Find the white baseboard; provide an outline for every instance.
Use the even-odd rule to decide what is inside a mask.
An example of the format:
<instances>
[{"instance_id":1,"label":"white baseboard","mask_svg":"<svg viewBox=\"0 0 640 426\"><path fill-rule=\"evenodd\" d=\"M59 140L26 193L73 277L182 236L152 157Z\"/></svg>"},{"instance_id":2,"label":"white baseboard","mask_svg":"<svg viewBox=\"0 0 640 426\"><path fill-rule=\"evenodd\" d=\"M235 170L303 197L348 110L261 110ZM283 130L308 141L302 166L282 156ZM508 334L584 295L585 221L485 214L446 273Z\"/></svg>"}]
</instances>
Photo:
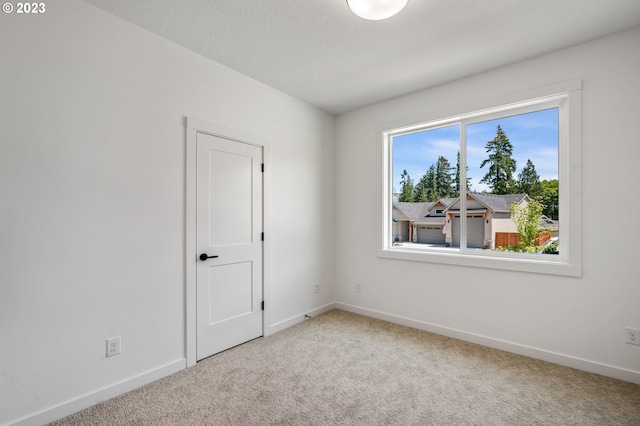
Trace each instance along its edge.
<instances>
[{"instance_id":1,"label":"white baseboard","mask_svg":"<svg viewBox=\"0 0 640 426\"><path fill-rule=\"evenodd\" d=\"M170 363L125 380L119 382L91 392L60 404L11 422L9 425L30 426L32 425L37 426L49 423L122 394L180 371L186 369L186 359L179 359Z\"/></svg>"},{"instance_id":2,"label":"white baseboard","mask_svg":"<svg viewBox=\"0 0 640 426\"><path fill-rule=\"evenodd\" d=\"M306 312L303 312L287 319L278 322L265 327L264 333L265 337L266 337L275 333L283 330L304 321L306 315L313 317L329 311L336 308L334 301L330 303Z\"/></svg>"},{"instance_id":3,"label":"white baseboard","mask_svg":"<svg viewBox=\"0 0 640 426\"><path fill-rule=\"evenodd\" d=\"M337 302L333 305L336 308L374 318L453 338L537 359L605 376L630 382L640 384L640 372L626 369L564 354L554 352L506 341L421 321L343 303Z\"/></svg>"}]
</instances>

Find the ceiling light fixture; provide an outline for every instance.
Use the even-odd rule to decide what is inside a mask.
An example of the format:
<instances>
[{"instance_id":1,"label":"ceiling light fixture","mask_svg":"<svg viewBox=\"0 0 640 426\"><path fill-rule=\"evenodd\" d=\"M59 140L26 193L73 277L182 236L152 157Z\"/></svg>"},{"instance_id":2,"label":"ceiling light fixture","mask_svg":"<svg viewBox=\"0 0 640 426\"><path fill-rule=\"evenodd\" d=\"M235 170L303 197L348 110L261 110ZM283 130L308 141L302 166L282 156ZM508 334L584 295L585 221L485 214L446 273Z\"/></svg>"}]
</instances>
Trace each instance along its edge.
<instances>
[{"instance_id":1,"label":"ceiling light fixture","mask_svg":"<svg viewBox=\"0 0 640 426\"><path fill-rule=\"evenodd\" d=\"M369 20L381 20L393 16L402 10L408 2L408 0L347 0L347 4L354 13L360 17Z\"/></svg>"}]
</instances>

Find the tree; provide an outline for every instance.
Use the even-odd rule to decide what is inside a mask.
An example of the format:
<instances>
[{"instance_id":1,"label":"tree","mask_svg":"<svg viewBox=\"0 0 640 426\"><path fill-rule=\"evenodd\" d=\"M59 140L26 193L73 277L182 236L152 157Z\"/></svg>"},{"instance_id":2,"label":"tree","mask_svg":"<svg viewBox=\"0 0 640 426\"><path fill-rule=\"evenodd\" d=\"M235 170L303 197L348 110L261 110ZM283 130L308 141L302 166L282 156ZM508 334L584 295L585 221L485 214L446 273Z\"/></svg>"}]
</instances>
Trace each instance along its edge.
<instances>
[{"instance_id":1,"label":"tree","mask_svg":"<svg viewBox=\"0 0 640 426\"><path fill-rule=\"evenodd\" d=\"M516 161L512 157L513 151L513 147L507 136L498 124L496 136L493 140L487 142L485 146L486 151L490 156L481 163L480 168L482 168L489 163L489 170L480 181L480 183L486 183L491 187L494 194L510 194L514 186L513 174L516 172Z\"/></svg>"},{"instance_id":2,"label":"tree","mask_svg":"<svg viewBox=\"0 0 640 426\"><path fill-rule=\"evenodd\" d=\"M542 186L540 183L540 177L536 171L534 165L529 158L526 165L518 175L516 183L517 192L528 194L532 198L536 198L542 195Z\"/></svg>"},{"instance_id":3,"label":"tree","mask_svg":"<svg viewBox=\"0 0 640 426\"><path fill-rule=\"evenodd\" d=\"M453 197L459 197L461 189L460 181L461 177L460 153L458 150L457 155L457 159L455 171L455 175L453 185ZM469 191L471 190L471 178L467 174L466 183L466 190ZM467 173L470 167L466 166Z\"/></svg>"},{"instance_id":4,"label":"tree","mask_svg":"<svg viewBox=\"0 0 640 426\"><path fill-rule=\"evenodd\" d=\"M433 201L445 197L450 197L453 193L452 176L451 172L452 168L448 159L443 156L439 156L435 168L435 186L434 190L436 197Z\"/></svg>"},{"instance_id":5,"label":"tree","mask_svg":"<svg viewBox=\"0 0 640 426\"><path fill-rule=\"evenodd\" d=\"M446 197L450 197L453 195L454 185L451 172L452 168L448 159L443 156L439 156L436 165L432 164L416 185L414 189L414 202L436 201L441 198Z\"/></svg>"},{"instance_id":6,"label":"tree","mask_svg":"<svg viewBox=\"0 0 640 426\"><path fill-rule=\"evenodd\" d=\"M527 203L518 204L514 202L509 207L510 214L512 219L516 225L520 238L519 247L525 251L531 251L534 246L534 242L541 230L539 226L540 217L543 210L543 205L538 201L534 199Z\"/></svg>"},{"instance_id":7,"label":"tree","mask_svg":"<svg viewBox=\"0 0 640 426\"><path fill-rule=\"evenodd\" d=\"M540 182L541 190L541 194L539 198L544 206L543 214L552 219L557 220L559 219L559 183L557 179L552 180L544 180Z\"/></svg>"},{"instance_id":8,"label":"tree","mask_svg":"<svg viewBox=\"0 0 640 426\"><path fill-rule=\"evenodd\" d=\"M399 202L414 202L414 186L413 181L410 177L406 169L402 171L400 185L401 183L401 191L397 198Z\"/></svg>"},{"instance_id":9,"label":"tree","mask_svg":"<svg viewBox=\"0 0 640 426\"><path fill-rule=\"evenodd\" d=\"M436 187L437 187L435 171L435 167L432 163L427 172L423 177L424 179L426 191L426 201L437 201L437 196Z\"/></svg>"},{"instance_id":10,"label":"tree","mask_svg":"<svg viewBox=\"0 0 640 426\"><path fill-rule=\"evenodd\" d=\"M427 174L424 174L414 188L414 202L424 202L429 201L429 192L428 185Z\"/></svg>"}]
</instances>

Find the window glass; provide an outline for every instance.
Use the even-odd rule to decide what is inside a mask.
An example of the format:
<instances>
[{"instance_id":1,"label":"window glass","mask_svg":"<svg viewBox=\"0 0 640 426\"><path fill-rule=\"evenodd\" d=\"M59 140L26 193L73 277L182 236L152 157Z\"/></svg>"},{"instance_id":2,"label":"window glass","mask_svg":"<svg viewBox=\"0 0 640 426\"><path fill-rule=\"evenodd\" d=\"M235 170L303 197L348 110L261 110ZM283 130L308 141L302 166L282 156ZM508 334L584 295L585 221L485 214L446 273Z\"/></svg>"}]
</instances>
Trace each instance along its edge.
<instances>
[{"instance_id":1,"label":"window glass","mask_svg":"<svg viewBox=\"0 0 640 426\"><path fill-rule=\"evenodd\" d=\"M446 236L446 218L442 213L448 205L460 192L456 175L456 168L459 163L460 135L460 124L450 126L435 128L393 137L393 195L395 222L394 242L398 245L413 245L417 247L444 248Z\"/></svg>"},{"instance_id":2,"label":"window glass","mask_svg":"<svg viewBox=\"0 0 640 426\"><path fill-rule=\"evenodd\" d=\"M552 250L551 245L558 241L559 231L558 157L559 151L559 109L557 107L467 124L466 129L467 177L473 192L467 199L467 247L489 249L502 251L557 254L557 250ZM473 214L480 211L483 215Z\"/></svg>"}]
</instances>

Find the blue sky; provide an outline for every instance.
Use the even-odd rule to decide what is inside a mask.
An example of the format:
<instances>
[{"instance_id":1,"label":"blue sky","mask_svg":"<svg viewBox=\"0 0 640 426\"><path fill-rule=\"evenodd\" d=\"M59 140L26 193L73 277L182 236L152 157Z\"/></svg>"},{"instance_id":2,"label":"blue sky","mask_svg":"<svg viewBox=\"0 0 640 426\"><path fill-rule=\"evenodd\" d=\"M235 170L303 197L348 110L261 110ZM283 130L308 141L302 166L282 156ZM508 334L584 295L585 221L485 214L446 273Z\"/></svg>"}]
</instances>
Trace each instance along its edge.
<instances>
[{"instance_id":1,"label":"blue sky","mask_svg":"<svg viewBox=\"0 0 640 426\"><path fill-rule=\"evenodd\" d=\"M480 170L479 165L489 156L485 149L485 144L496 136L497 126L500 125L513 147L513 157L516 161L515 179L530 158L542 180L558 179L558 108L539 111L472 124L467 127L467 164L469 168L467 174L471 179L471 189L478 192L491 189L478 181L488 172L489 164ZM400 175L406 168L415 185L431 165L436 163L438 156L442 155L448 159L453 168L456 163L456 156L459 149L459 127L457 125L395 137L393 143L393 191L400 191Z\"/></svg>"}]
</instances>

